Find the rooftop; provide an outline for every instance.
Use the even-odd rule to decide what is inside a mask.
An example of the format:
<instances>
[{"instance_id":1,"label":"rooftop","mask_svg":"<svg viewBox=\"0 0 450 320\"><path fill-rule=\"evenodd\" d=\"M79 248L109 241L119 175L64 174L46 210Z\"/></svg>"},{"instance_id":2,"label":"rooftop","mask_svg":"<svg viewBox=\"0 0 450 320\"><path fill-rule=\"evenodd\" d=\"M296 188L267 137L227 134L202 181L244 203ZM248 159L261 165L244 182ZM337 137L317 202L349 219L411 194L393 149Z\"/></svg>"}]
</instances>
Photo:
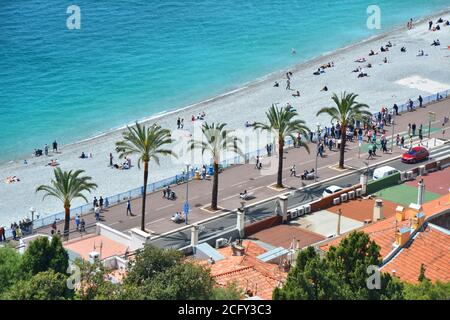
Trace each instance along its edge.
<instances>
[{"instance_id":1,"label":"rooftop","mask_svg":"<svg viewBox=\"0 0 450 320\"><path fill-rule=\"evenodd\" d=\"M90 259L89 258L89 253L93 251L100 253L100 259L102 260L111 257L125 254L127 247L111 239L101 235L91 235L86 237L65 243L64 246L67 249L86 260Z\"/></svg>"},{"instance_id":2,"label":"rooftop","mask_svg":"<svg viewBox=\"0 0 450 320\"><path fill-rule=\"evenodd\" d=\"M231 245L217 250L225 258L210 265L211 273L219 285L226 286L234 282L241 288L252 295L256 295L266 300L272 299L272 291L286 279L287 273L282 271L277 264L267 263L261 261L256 257L268 251L252 241L244 240L242 244L245 249L245 254L242 256L233 256Z\"/></svg>"}]
</instances>

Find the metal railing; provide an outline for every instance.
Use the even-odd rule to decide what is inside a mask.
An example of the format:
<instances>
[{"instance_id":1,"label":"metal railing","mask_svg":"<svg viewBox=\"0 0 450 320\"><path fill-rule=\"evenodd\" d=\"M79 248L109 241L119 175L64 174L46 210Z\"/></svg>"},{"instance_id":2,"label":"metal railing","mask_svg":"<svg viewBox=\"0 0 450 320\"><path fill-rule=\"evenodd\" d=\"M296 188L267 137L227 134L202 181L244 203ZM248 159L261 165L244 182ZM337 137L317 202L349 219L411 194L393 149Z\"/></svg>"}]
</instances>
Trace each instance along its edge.
<instances>
[{"instance_id":1,"label":"metal railing","mask_svg":"<svg viewBox=\"0 0 450 320\"><path fill-rule=\"evenodd\" d=\"M104 198L105 207L119 204L123 202L141 197L143 192L143 187L138 187L115 195ZM225 169L235 165L244 163L261 155L266 153L265 148L261 148L247 153L243 157L239 156L224 160L220 164L224 170ZM186 174L179 174L147 185L147 193L152 193L171 185L186 181ZM58 213L50 215L34 220L33 226L33 230L50 225L55 221L64 220L65 214L64 212L58 212ZM429 96L423 97L422 105L423 107L431 103L443 100L448 98L450 94L450 90L446 90ZM79 215L81 216L93 212L93 204L85 204L70 210L70 214L71 218ZM398 111L400 113L407 112L409 108L408 102L398 106ZM289 136L285 142L285 149L291 148L294 146L294 142ZM189 172L189 179L191 180L195 175L195 171L200 169L201 165L197 165L197 168L192 168ZM7 239L8 238L12 237L12 229L5 229ZM419 101L416 100L412 102L415 109L419 106Z\"/></svg>"}]
</instances>

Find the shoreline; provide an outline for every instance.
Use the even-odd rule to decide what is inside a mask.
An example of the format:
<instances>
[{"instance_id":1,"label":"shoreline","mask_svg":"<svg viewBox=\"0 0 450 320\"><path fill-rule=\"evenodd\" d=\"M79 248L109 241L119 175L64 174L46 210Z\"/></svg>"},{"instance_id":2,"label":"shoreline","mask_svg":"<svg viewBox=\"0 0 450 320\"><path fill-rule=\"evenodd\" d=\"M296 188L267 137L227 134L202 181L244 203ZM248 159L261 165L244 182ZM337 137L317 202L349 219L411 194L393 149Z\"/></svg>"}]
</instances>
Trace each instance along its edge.
<instances>
[{"instance_id":1,"label":"shoreline","mask_svg":"<svg viewBox=\"0 0 450 320\"><path fill-rule=\"evenodd\" d=\"M215 95L195 103L186 106L169 108L167 111L164 111L138 119L133 122L117 126L87 137L83 139L63 145L60 149L65 150L71 148L75 148L102 138L120 133L128 127L134 125L135 121L141 124L147 124L152 123L159 119L170 116L177 113L187 112L188 110L207 105L215 102L219 102L222 99L255 87L265 82L275 81L281 77L288 71L297 72L308 65L317 64L323 59L343 53L361 45L381 40L403 30L404 26L392 26L391 29L376 35L371 36L336 49L332 51L323 53L298 63L288 66L284 69L274 71L264 75L256 79L245 82L220 94ZM423 23L427 20L434 20L441 15L450 14L450 7L421 18L414 22L415 26ZM14 159L4 160L0 160L0 171L7 165L16 163L20 163L25 159L29 158L30 154L25 154Z\"/></svg>"},{"instance_id":2,"label":"shoreline","mask_svg":"<svg viewBox=\"0 0 450 320\"><path fill-rule=\"evenodd\" d=\"M297 110L300 117L312 128L316 122L328 124L330 119L325 116L314 116L318 109L331 103L331 93L347 90L359 94L358 101L369 104L371 112L379 111L381 106L390 106L394 103L402 104L408 99L433 94L436 88L450 89L450 52L445 48L450 41L450 27L446 27L438 33L428 32L426 20L431 19L435 20L441 16L446 19L450 19L450 8L418 20L414 29L408 31L405 27L399 27L296 64L283 70L276 71L200 102L140 119L139 122L147 124L157 122L162 126L171 130L181 144L188 134L195 133L194 129L200 121L191 122L190 116L205 111L207 122L226 122L229 129L234 129L241 134L245 131L244 122L265 121L265 113L272 102L283 106L289 101ZM53 158L59 161L63 170L82 169L99 185L98 189L87 197L111 196L140 187L142 183L142 171L135 166L129 170L114 170L109 167L109 153L113 152L114 162L118 161L115 145L126 125L121 126L58 148L62 153L54 155L50 152L49 157L26 157L28 164L24 166L23 159L10 161L0 165L0 194L4 195L0 202L0 223L20 220L29 215L29 209L32 205L42 217L61 211L61 206L58 201L48 198L42 202L42 194L35 194L36 186L49 183L53 176L52 167L44 166ZM181 162L172 161L168 158L162 158L160 166L151 163L149 174L149 184L180 173L186 166ZM373 68L364 70L371 76L360 79L351 70L360 65L353 60L364 56L373 64ZM377 50L389 40L395 45L389 53L367 58L369 49ZM291 84L294 90L300 90L302 95L297 98L291 96L295 91L284 90L285 74L288 70L293 72ZM265 136L256 137L252 132L250 138L251 147L243 152L253 151L265 145ZM317 67L331 61L336 65L318 77L313 75ZM3 183L4 178L15 175L20 178L20 182L12 184ZM185 118L184 130L176 130L176 117ZM443 44L442 48L429 47L434 37L439 38ZM421 58L415 57L419 49L425 49L431 56ZM93 153L93 159L79 159L80 152ZM72 208L82 205L85 201L74 201ZM408 48L408 53L401 53L399 48L404 45ZM385 64L381 61L384 56L389 57L389 63ZM328 86L329 92L320 92L324 85ZM281 84L279 88L272 87L275 80ZM412 87L410 83L415 76L418 80ZM131 156L133 165L136 159ZM181 147L175 144L174 148Z\"/></svg>"}]
</instances>

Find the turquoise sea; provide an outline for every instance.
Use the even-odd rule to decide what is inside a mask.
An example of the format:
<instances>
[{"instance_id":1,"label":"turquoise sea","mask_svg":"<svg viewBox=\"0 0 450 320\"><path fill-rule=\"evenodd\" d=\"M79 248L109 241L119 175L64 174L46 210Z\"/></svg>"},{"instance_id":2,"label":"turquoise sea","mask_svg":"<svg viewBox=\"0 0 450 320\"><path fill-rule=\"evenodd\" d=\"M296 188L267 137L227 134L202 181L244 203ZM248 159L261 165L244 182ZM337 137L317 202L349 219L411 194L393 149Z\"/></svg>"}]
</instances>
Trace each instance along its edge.
<instances>
[{"instance_id":1,"label":"turquoise sea","mask_svg":"<svg viewBox=\"0 0 450 320\"><path fill-rule=\"evenodd\" d=\"M448 7L448 0L382 0L378 1L352 0L339 1L331 0L314 1L304 0L249 0L245 1L229 0L168 1L146 0L0 0L0 161L18 159L30 154L32 150L56 139L63 144L71 143L155 114L185 106L233 89L249 81L324 53L405 24L409 18L418 18ZM382 30L370 30L366 28L367 6L377 4L381 8ZM81 8L81 30L68 30L66 26L67 7L73 4ZM291 55L291 48L298 50L296 55Z\"/></svg>"}]
</instances>

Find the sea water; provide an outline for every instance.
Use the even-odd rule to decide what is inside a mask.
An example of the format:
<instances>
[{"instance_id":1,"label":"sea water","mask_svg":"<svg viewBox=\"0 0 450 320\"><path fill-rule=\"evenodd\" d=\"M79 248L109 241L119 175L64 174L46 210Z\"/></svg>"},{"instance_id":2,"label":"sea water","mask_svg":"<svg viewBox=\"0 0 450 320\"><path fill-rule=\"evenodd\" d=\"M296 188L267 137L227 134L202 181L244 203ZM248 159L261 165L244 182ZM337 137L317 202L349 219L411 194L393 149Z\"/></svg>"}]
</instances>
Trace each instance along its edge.
<instances>
[{"instance_id":1,"label":"sea water","mask_svg":"<svg viewBox=\"0 0 450 320\"><path fill-rule=\"evenodd\" d=\"M277 0L201 0L195 1L117 0L0 0L0 162L29 156L34 148L40 148L56 139L61 144L71 143L149 116L188 105L237 88L245 83L327 52L402 25L409 19L425 16L448 6L448 0L382 0L378 1L352 0L341 1ZM368 17L367 8L375 3L381 10L381 29L369 29L366 22ZM80 7L80 29L68 29L67 24L67 8L70 4Z\"/></svg>"}]
</instances>

